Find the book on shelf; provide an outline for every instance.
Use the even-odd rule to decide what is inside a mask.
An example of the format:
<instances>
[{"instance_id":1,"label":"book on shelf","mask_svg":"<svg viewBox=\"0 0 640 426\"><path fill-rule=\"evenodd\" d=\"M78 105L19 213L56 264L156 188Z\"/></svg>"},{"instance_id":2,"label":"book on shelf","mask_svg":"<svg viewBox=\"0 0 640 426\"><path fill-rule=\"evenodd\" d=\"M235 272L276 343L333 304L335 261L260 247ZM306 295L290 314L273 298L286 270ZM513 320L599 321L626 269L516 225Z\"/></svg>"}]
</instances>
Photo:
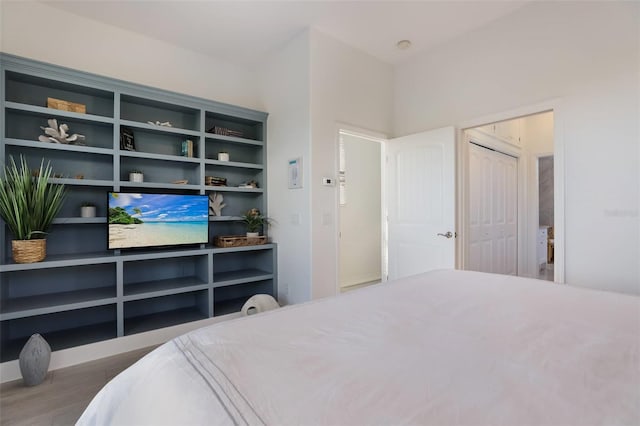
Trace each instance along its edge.
<instances>
[{"instance_id":1,"label":"book on shelf","mask_svg":"<svg viewBox=\"0 0 640 426\"><path fill-rule=\"evenodd\" d=\"M185 157L193 157L194 147L193 141L191 140L184 140L186 141L182 141L181 150L181 155Z\"/></svg>"}]
</instances>

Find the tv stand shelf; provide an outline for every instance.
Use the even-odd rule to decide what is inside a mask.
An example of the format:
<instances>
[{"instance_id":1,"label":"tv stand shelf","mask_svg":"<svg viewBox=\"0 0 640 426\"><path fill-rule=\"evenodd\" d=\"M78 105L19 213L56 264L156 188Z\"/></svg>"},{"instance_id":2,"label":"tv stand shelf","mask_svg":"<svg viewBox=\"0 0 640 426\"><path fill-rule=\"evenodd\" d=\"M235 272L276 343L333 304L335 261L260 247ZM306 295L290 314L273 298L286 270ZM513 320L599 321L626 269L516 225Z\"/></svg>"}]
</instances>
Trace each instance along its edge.
<instances>
[{"instance_id":1,"label":"tv stand shelf","mask_svg":"<svg viewBox=\"0 0 640 426\"><path fill-rule=\"evenodd\" d=\"M3 97L0 101L1 164L7 164L10 157L24 157L32 169L37 168L42 160L49 161L56 175L52 182L67 185L67 196L47 238L47 256L43 262L16 265L11 258L11 236L5 224L0 222L0 362L15 359L31 334L41 333L55 350L119 337L238 311L249 297L257 293L277 294L277 246L272 244L220 249L209 244L151 249L107 250L108 191L203 195L224 194L224 215L209 217L209 241L218 236L242 234L246 232L240 218L248 209L257 208L266 215L266 113L116 80L0 53L1 84ZM68 133L86 135L85 145L60 144L38 141L44 127L53 118L69 127ZM46 107L48 97L86 105L86 114ZM120 135L125 128L134 133L134 151L120 145ZM96 206L96 217L80 217L80 208L85 202ZM229 186L207 186L206 176L225 177ZM144 182L129 182L129 173L135 170L144 172ZM193 155L183 155L182 142L192 141ZM229 161L218 161L220 151L229 154ZM241 187L249 181L257 182L258 188ZM170 121L171 127L152 123Z\"/></svg>"}]
</instances>

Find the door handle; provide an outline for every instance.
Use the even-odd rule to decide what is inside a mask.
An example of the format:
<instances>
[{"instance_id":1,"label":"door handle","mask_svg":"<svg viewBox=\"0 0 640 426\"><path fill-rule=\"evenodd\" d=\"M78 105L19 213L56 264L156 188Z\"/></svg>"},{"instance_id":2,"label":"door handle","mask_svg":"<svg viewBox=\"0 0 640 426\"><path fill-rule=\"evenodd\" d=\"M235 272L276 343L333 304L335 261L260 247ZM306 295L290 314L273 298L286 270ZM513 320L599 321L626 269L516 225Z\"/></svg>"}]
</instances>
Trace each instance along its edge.
<instances>
[{"instance_id":1,"label":"door handle","mask_svg":"<svg viewBox=\"0 0 640 426\"><path fill-rule=\"evenodd\" d=\"M441 236L445 237L449 239L453 237L454 237L454 235L451 231L447 231L447 232L443 234L444 233L438 233L437 236Z\"/></svg>"}]
</instances>

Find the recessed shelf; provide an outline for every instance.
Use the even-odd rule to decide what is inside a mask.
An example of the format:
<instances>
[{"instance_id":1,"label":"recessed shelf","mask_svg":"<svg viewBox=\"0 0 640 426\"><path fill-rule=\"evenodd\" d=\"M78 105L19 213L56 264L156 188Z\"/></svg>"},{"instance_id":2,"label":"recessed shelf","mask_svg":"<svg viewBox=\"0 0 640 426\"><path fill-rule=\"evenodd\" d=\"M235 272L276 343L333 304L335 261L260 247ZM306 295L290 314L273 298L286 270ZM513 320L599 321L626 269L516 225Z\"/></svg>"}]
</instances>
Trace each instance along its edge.
<instances>
[{"instance_id":1,"label":"recessed shelf","mask_svg":"<svg viewBox=\"0 0 640 426\"><path fill-rule=\"evenodd\" d=\"M114 181L108 180L81 179L67 178L51 178L49 182L56 184L72 185L77 186L91 186L110 187L114 187Z\"/></svg>"},{"instance_id":2,"label":"recessed shelf","mask_svg":"<svg viewBox=\"0 0 640 426\"><path fill-rule=\"evenodd\" d=\"M146 123L139 122L127 120L120 120L121 125L124 126L155 133L166 133L185 136L199 136L202 134L197 131L173 127L154 125Z\"/></svg>"},{"instance_id":3,"label":"recessed shelf","mask_svg":"<svg viewBox=\"0 0 640 426\"><path fill-rule=\"evenodd\" d=\"M56 351L73 347L116 338L117 334L116 322L112 321L61 330L55 332L41 333L50 346L52 351ZM26 343L29 337L25 337L6 340L2 340L2 344L0 362L4 362L17 359L22 348Z\"/></svg>"},{"instance_id":4,"label":"recessed shelf","mask_svg":"<svg viewBox=\"0 0 640 426\"><path fill-rule=\"evenodd\" d=\"M198 277L195 276L183 277L134 283L124 285L124 301L137 300L143 298L163 296L167 295L206 289L209 284Z\"/></svg>"},{"instance_id":5,"label":"recessed shelf","mask_svg":"<svg viewBox=\"0 0 640 426\"><path fill-rule=\"evenodd\" d=\"M0 272L4 272L39 269L46 269L73 266L99 264L115 262L117 256L112 252L97 252L93 253L72 254L56 255L48 255L42 262L24 264L20 263L7 263L0 265Z\"/></svg>"},{"instance_id":6,"label":"recessed shelf","mask_svg":"<svg viewBox=\"0 0 640 426\"><path fill-rule=\"evenodd\" d=\"M0 315L0 321L8 320L36 315L46 314L109 304L116 302L115 293L115 285L112 287L105 287L57 293L50 293L41 295L11 299L4 298L0 307L2 311Z\"/></svg>"},{"instance_id":7,"label":"recessed shelf","mask_svg":"<svg viewBox=\"0 0 640 426\"><path fill-rule=\"evenodd\" d=\"M244 188L225 186L214 186L206 185L205 188L207 191L211 191L216 192L216 191L223 192L236 192L257 193L263 193L265 189L261 188Z\"/></svg>"},{"instance_id":8,"label":"recessed shelf","mask_svg":"<svg viewBox=\"0 0 640 426\"><path fill-rule=\"evenodd\" d=\"M239 297L218 302L214 302L214 316L220 316L240 311L242 307L248 299L247 297Z\"/></svg>"},{"instance_id":9,"label":"recessed shelf","mask_svg":"<svg viewBox=\"0 0 640 426\"><path fill-rule=\"evenodd\" d=\"M168 311L161 312L130 318L126 318L124 327L125 335L130 335L161 328L168 327L189 322L196 321L209 318L194 306L190 308L184 308Z\"/></svg>"},{"instance_id":10,"label":"recessed shelf","mask_svg":"<svg viewBox=\"0 0 640 426\"><path fill-rule=\"evenodd\" d=\"M209 216L209 221L212 222L218 222L237 221L241 221L243 220L241 216Z\"/></svg>"},{"instance_id":11,"label":"recessed shelf","mask_svg":"<svg viewBox=\"0 0 640 426\"><path fill-rule=\"evenodd\" d=\"M100 123L113 124L114 120L113 118L89 114L78 113L67 111L50 108L24 104L13 102L6 101L5 104L5 108L9 110L22 111L44 115L51 119L56 116L61 117L71 118L75 120Z\"/></svg>"},{"instance_id":12,"label":"recessed shelf","mask_svg":"<svg viewBox=\"0 0 640 426\"><path fill-rule=\"evenodd\" d=\"M121 187L136 188L152 188L157 189L192 190L199 190L203 187L201 185L185 184L177 184L154 182L145 182L141 183L126 181L120 181L119 184Z\"/></svg>"},{"instance_id":13,"label":"recessed shelf","mask_svg":"<svg viewBox=\"0 0 640 426\"><path fill-rule=\"evenodd\" d=\"M206 159L205 164L213 165L223 167L241 168L258 169L263 170L264 166L257 164L239 162L225 161Z\"/></svg>"},{"instance_id":14,"label":"recessed shelf","mask_svg":"<svg viewBox=\"0 0 640 426\"><path fill-rule=\"evenodd\" d=\"M226 142L244 145L264 146L264 143L261 141L243 138L228 136L220 135L206 132L204 136L208 139L213 139Z\"/></svg>"},{"instance_id":15,"label":"recessed shelf","mask_svg":"<svg viewBox=\"0 0 640 426\"><path fill-rule=\"evenodd\" d=\"M145 152L131 151L120 151L120 157L142 158L146 159L178 162L195 163L199 163L200 159L196 157L186 157L174 155L170 155L150 153Z\"/></svg>"},{"instance_id":16,"label":"recessed shelf","mask_svg":"<svg viewBox=\"0 0 640 426\"><path fill-rule=\"evenodd\" d=\"M251 282L264 280L273 278L273 273L257 269L244 269L242 270L214 273L213 282L214 280L214 287L220 287Z\"/></svg>"},{"instance_id":17,"label":"recessed shelf","mask_svg":"<svg viewBox=\"0 0 640 426\"><path fill-rule=\"evenodd\" d=\"M224 248L214 248L213 251L214 254L229 253L238 252L253 251L264 250L268 250L272 249L276 246L270 242L269 244L255 245L238 247Z\"/></svg>"},{"instance_id":18,"label":"recessed shelf","mask_svg":"<svg viewBox=\"0 0 640 426\"><path fill-rule=\"evenodd\" d=\"M86 224L92 224L107 223L107 217L59 217L54 219L52 223L58 225L65 225Z\"/></svg>"},{"instance_id":19,"label":"recessed shelf","mask_svg":"<svg viewBox=\"0 0 640 426\"><path fill-rule=\"evenodd\" d=\"M8 138L4 139L5 144L12 146L41 149L46 150L51 150L70 151L82 153L92 154L113 155L114 151L110 149L96 147L81 145L59 144L36 141Z\"/></svg>"}]
</instances>

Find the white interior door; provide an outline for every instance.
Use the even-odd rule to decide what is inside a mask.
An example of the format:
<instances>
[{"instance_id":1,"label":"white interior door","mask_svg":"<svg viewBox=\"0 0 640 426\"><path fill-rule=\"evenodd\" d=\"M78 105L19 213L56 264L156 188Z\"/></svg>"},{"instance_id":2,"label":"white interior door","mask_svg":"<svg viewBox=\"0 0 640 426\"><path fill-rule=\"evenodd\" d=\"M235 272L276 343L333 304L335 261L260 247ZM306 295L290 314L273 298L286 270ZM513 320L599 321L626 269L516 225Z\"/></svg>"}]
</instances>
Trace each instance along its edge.
<instances>
[{"instance_id":1,"label":"white interior door","mask_svg":"<svg viewBox=\"0 0 640 426\"><path fill-rule=\"evenodd\" d=\"M455 128L448 127L389 140L387 144L387 200L388 222L388 262L389 280L437 269L455 267Z\"/></svg>"},{"instance_id":2,"label":"white interior door","mask_svg":"<svg viewBox=\"0 0 640 426\"><path fill-rule=\"evenodd\" d=\"M470 180L469 207L469 269L482 272L517 275L517 160L510 156L470 143L469 148L469 176Z\"/></svg>"}]
</instances>

